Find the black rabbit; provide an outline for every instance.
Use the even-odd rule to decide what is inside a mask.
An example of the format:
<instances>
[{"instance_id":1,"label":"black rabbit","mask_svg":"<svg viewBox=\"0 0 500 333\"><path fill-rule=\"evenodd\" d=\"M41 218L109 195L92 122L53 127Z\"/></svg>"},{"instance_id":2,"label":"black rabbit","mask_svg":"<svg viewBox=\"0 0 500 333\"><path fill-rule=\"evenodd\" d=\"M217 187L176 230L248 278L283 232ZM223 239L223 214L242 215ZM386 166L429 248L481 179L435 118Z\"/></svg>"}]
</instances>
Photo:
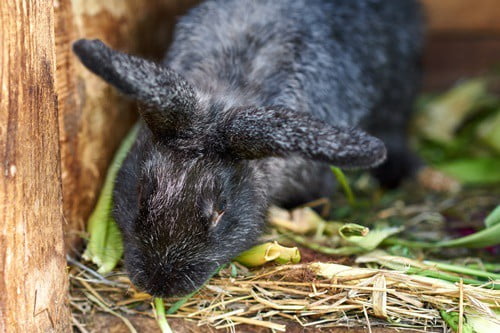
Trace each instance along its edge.
<instances>
[{"instance_id":1,"label":"black rabbit","mask_svg":"<svg viewBox=\"0 0 500 333\"><path fill-rule=\"evenodd\" d=\"M375 171L382 183L392 186L414 169L415 163L406 148L405 129L419 81L418 62L421 44L421 18L419 5L413 0L215 0L205 2L193 10L178 23L172 45L163 63L158 64L110 49L98 40L79 40L74 45L74 51L85 66L125 94L139 101L139 111L143 121L139 135L117 177L114 195L114 214L122 232L125 246L125 264L132 281L139 287L156 296L183 295L201 286L216 269L253 245L263 230L266 210L271 202L288 207L331 194L335 184L328 164L346 168L371 168L384 162L387 145L388 160ZM385 143L374 137L357 128L361 128L382 139Z\"/></svg>"}]
</instances>

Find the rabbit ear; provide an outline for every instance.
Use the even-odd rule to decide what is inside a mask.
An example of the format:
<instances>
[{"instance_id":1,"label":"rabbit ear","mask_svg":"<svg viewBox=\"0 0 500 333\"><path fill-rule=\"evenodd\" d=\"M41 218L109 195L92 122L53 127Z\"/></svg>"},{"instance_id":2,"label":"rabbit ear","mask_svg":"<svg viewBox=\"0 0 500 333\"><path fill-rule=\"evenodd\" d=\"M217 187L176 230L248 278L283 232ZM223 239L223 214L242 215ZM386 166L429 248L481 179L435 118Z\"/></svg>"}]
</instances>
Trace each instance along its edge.
<instances>
[{"instance_id":1,"label":"rabbit ear","mask_svg":"<svg viewBox=\"0 0 500 333\"><path fill-rule=\"evenodd\" d=\"M171 135L175 132L188 126L196 105L196 99L194 90L180 75L165 67L161 67L150 61L112 50L99 40L89 40L81 39L73 44L73 50L86 67L125 94L141 102L144 106L140 110L142 116L155 135Z\"/></svg>"},{"instance_id":2,"label":"rabbit ear","mask_svg":"<svg viewBox=\"0 0 500 333\"><path fill-rule=\"evenodd\" d=\"M242 158L255 159L274 156L283 157L296 154L314 160L326 162L343 168L363 168L376 166L385 160L386 150L382 141L359 130L350 128L334 127L312 118L307 114L297 112L281 107L260 107L258 108L234 108L221 126L221 133L225 134L225 145L227 151Z\"/></svg>"}]
</instances>

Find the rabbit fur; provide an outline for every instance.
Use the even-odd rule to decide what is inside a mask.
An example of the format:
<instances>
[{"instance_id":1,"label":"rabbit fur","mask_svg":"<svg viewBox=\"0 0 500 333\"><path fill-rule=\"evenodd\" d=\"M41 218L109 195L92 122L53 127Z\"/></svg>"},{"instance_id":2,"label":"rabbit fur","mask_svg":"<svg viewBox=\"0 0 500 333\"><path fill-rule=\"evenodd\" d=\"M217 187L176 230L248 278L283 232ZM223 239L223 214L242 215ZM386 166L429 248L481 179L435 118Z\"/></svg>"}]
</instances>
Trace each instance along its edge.
<instances>
[{"instance_id":1,"label":"rabbit fur","mask_svg":"<svg viewBox=\"0 0 500 333\"><path fill-rule=\"evenodd\" d=\"M79 40L74 45L73 50L86 67L125 94L139 102L141 129L134 145L118 173L114 191L114 215L122 233L125 250L124 264L134 284L155 296L185 295L201 286L216 269L253 245L263 230L266 210L271 203L289 207L332 194L335 186L329 164L345 168L375 168L374 173L384 185L393 186L414 170L417 163L407 149L405 131L419 81L419 58L422 41L422 20L417 0L293 0L210 0L193 9L177 23L173 44L160 64L110 49L99 40Z\"/></svg>"}]
</instances>

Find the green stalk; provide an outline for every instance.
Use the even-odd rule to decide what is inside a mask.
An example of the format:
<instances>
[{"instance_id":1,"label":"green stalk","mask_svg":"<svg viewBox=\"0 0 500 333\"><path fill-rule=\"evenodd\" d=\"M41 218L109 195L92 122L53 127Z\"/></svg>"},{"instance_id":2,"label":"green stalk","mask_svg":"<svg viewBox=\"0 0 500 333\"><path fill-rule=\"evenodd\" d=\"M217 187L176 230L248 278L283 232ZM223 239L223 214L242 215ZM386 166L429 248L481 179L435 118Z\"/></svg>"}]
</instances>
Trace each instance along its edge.
<instances>
[{"instance_id":1,"label":"green stalk","mask_svg":"<svg viewBox=\"0 0 500 333\"><path fill-rule=\"evenodd\" d=\"M450 282L460 282L461 279L464 284L474 285L477 286L485 284L485 282L474 279L465 278L448 274L441 272L430 270L425 270L418 268L411 267L406 269L406 273L412 274L434 278ZM491 289L500 290L500 284L491 283Z\"/></svg>"},{"instance_id":2,"label":"green stalk","mask_svg":"<svg viewBox=\"0 0 500 333\"><path fill-rule=\"evenodd\" d=\"M496 245L500 244L500 222L488 228L486 228L473 234L463 237L452 240L439 242L434 245L437 247L457 247L478 248L482 248Z\"/></svg>"},{"instance_id":3,"label":"green stalk","mask_svg":"<svg viewBox=\"0 0 500 333\"><path fill-rule=\"evenodd\" d=\"M215 275L218 274L220 270L226 267L226 265L223 265L213 272L204 284L204 285L185 296L170 306L166 313L169 314L173 314L176 312L191 298Z\"/></svg>"},{"instance_id":4,"label":"green stalk","mask_svg":"<svg viewBox=\"0 0 500 333\"><path fill-rule=\"evenodd\" d=\"M337 180L343 189L344 192L350 205L353 206L355 205L356 201L355 197L349 184L344 174L341 169L333 166L331 166L331 169L335 176Z\"/></svg>"},{"instance_id":5,"label":"green stalk","mask_svg":"<svg viewBox=\"0 0 500 333\"><path fill-rule=\"evenodd\" d=\"M389 246L395 245L404 246L410 248L435 248L436 246L435 244L426 242L416 241L406 240L393 237L389 237L382 241L382 245Z\"/></svg>"},{"instance_id":6,"label":"green stalk","mask_svg":"<svg viewBox=\"0 0 500 333\"><path fill-rule=\"evenodd\" d=\"M438 262L430 261L423 261L424 264L436 267L437 268L443 270L462 274L474 276L486 278L492 280L500 280L500 274L493 273L462 266Z\"/></svg>"},{"instance_id":7,"label":"green stalk","mask_svg":"<svg viewBox=\"0 0 500 333\"><path fill-rule=\"evenodd\" d=\"M461 280L466 284L473 285L477 286L485 284L485 281L482 281L474 279L464 278L442 272L414 267L408 267L401 264L385 260L377 261L377 263L385 267L395 270L399 270L411 275L411 274L428 277L434 278L450 282L458 282ZM496 290L500 290L500 284L494 283L487 287Z\"/></svg>"},{"instance_id":8,"label":"green stalk","mask_svg":"<svg viewBox=\"0 0 500 333\"><path fill-rule=\"evenodd\" d=\"M491 272L499 272L500 270L500 264L492 263L483 263L479 264L467 264L466 266L469 268L475 269L483 271L485 270Z\"/></svg>"},{"instance_id":9,"label":"green stalk","mask_svg":"<svg viewBox=\"0 0 500 333\"><path fill-rule=\"evenodd\" d=\"M383 245L397 245L406 246L412 248L428 248L451 247L481 248L500 244L500 224L497 224L489 228L484 229L473 234L463 237L455 239L433 243L422 242L418 241L412 241L395 238L388 238L383 241Z\"/></svg>"},{"instance_id":10,"label":"green stalk","mask_svg":"<svg viewBox=\"0 0 500 333\"><path fill-rule=\"evenodd\" d=\"M159 326L162 333L172 333L172 331L167 321L165 314L165 310L164 303L162 298L154 298L154 306L156 314L156 318Z\"/></svg>"},{"instance_id":11,"label":"green stalk","mask_svg":"<svg viewBox=\"0 0 500 333\"><path fill-rule=\"evenodd\" d=\"M338 248L332 248L320 245L309 240L301 236L293 234L288 233L284 233L284 236L303 246L311 249L321 253L332 255L349 255L361 253L366 252L366 250L360 247L356 246L346 246Z\"/></svg>"},{"instance_id":12,"label":"green stalk","mask_svg":"<svg viewBox=\"0 0 500 333\"><path fill-rule=\"evenodd\" d=\"M86 250L83 255L84 259L93 261L99 267L97 272L104 274L112 270L121 258L123 253L123 246L120 232L111 214L112 208L112 198L115 178L128 152L135 141L139 128L139 124L136 124L129 132L116 153L106 175L105 181L98 200L93 212L88 221L88 227L89 239Z\"/></svg>"}]
</instances>

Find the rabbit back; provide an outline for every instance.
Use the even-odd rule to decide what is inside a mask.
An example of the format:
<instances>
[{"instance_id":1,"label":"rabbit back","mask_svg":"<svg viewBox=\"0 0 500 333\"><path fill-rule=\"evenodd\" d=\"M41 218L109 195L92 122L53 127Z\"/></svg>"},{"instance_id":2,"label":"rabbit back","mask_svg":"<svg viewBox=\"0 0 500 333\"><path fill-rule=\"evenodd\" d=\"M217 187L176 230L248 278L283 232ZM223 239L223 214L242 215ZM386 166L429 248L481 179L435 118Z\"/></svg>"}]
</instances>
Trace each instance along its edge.
<instances>
[{"instance_id":1,"label":"rabbit back","mask_svg":"<svg viewBox=\"0 0 500 333\"><path fill-rule=\"evenodd\" d=\"M415 0L384 1L380 0L335 0L331 1L317 0L274 1L254 0L212 0L204 3L182 18L177 27L174 42L163 62L196 84L199 90L206 95L209 103L220 101L226 105L283 105L297 111L311 113L317 118L339 126L355 126L369 123L375 108L383 103L388 93L395 92L413 96L418 84L417 60L420 52L421 20L419 6ZM399 110L388 110L393 113Z\"/></svg>"}]
</instances>

